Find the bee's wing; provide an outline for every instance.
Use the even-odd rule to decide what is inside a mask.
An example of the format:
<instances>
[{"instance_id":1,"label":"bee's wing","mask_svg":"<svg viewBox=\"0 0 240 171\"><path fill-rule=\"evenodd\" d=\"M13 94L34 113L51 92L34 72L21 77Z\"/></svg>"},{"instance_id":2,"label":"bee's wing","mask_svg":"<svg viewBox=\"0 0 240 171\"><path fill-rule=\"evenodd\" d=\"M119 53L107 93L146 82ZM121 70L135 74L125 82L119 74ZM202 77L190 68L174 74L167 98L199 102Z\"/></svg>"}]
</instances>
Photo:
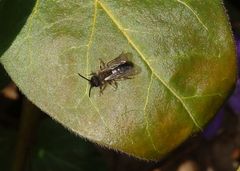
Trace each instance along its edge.
<instances>
[{"instance_id":1,"label":"bee's wing","mask_svg":"<svg viewBox=\"0 0 240 171\"><path fill-rule=\"evenodd\" d=\"M104 79L106 80L104 81L115 80L122 80L131 78L136 75L140 73L141 72L141 68L139 66L135 65L134 66L134 67L124 72L120 73L118 72L114 74L112 74Z\"/></svg>"},{"instance_id":2,"label":"bee's wing","mask_svg":"<svg viewBox=\"0 0 240 171\"><path fill-rule=\"evenodd\" d=\"M128 53L130 52L126 53L121 53L119 56L107 63L107 67L110 69L113 69L124 63L125 63L131 59L132 57L132 53Z\"/></svg>"}]
</instances>

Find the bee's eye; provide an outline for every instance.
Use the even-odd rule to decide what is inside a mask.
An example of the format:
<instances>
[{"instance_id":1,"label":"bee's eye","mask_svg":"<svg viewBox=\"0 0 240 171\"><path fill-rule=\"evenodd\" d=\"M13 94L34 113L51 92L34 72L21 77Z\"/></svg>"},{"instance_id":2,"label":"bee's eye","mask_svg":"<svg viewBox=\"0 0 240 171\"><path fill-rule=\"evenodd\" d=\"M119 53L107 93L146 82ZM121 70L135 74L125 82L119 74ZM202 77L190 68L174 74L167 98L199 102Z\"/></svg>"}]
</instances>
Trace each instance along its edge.
<instances>
[{"instance_id":1,"label":"bee's eye","mask_svg":"<svg viewBox=\"0 0 240 171\"><path fill-rule=\"evenodd\" d=\"M100 82L98 77L97 76L93 76L91 80L92 85L96 87L100 86Z\"/></svg>"}]
</instances>

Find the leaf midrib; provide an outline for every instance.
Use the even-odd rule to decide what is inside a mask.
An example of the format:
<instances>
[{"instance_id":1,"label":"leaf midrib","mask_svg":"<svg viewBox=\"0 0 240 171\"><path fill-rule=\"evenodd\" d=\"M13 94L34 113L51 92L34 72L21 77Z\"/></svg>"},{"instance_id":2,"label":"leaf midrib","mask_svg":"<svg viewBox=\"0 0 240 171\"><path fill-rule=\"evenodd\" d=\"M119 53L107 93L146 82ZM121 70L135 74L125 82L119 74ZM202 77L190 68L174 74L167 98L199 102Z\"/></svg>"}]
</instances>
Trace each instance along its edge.
<instances>
[{"instance_id":1,"label":"leaf midrib","mask_svg":"<svg viewBox=\"0 0 240 171\"><path fill-rule=\"evenodd\" d=\"M145 56L140 50L127 33L128 32L125 32L121 24L114 16L111 11L112 10L109 10L107 6L98 0L97 1L97 2L101 7L103 10L109 17L120 31L128 41L131 45L136 51L150 70L159 80L173 95L182 105L183 107L186 111L189 116L195 125L195 126L201 130L202 130L201 126L199 125L197 121L194 117L190 110L184 102L182 98L158 75L151 67L150 63L147 60Z\"/></svg>"},{"instance_id":2,"label":"leaf midrib","mask_svg":"<svg viewBox=\"0 0 240 171\"><path fill-rule=\"evenodd\" d=\"M124 27L122 27L122 25L114 16L110 9L102 2L99 1L101 0L94 0L95 8L97 3L109 17L116 26L131 45L136 51L144 62L148 67L149 69L159 80L173 95L182 105L191 119L195 125L195 126L201 130L203 130L202 129L195 118L194 117L190 110L184 102L182 97L177 94L177 92L170 87L152 68L150 64L145 56L140 50L134 42L130 37L126 31L124 31ZM87 46L89 49L90 47L88 46L90 46L94 31L92 29L92 32L90 36L90 40ZM38 4L38 0L36 3L37 3L35 7L31 16L33 16L33 14L37 13ZM88 54L87 55L87 71L88 69L89 63ZM86 90L85 94L87 92L87 88L86 89ZM96 17L96 14L93 15ZM96 19L97 18L93 19L96 20ZM94 25L93 28L95 27ZM96 22L95 20L94 22Z\"/></svg>"}]
</instances>

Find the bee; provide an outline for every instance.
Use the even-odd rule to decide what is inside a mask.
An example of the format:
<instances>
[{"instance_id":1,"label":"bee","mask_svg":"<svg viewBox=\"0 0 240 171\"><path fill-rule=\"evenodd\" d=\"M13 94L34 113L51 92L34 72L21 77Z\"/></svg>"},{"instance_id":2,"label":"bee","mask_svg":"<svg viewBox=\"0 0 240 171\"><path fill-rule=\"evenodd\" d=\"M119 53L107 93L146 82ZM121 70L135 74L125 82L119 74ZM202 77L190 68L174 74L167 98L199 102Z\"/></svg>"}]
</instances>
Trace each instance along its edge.
<instances>
[{"instance_id":1,"label":"bee","mask_svg":"<svg viewBox=\"0 0 240 171\"><path fill-rule=\"evenodd\" d=\"M131 79L140 72L141 69L130 60L131 57L132 59L132 53L121 53L120 55L106 64L100 59L100 70L96 72L92 72L91 74L91 78L89 79L78 73L80 77L81 77L89 82L90 86L89 93L89 98L91 93L91 89L94 87L99 87L100 89L100 93L101 95L108 84L113 86L116 90L118 86L117 80L118 81L120 80Z\"/></svg>"}]
</instances>

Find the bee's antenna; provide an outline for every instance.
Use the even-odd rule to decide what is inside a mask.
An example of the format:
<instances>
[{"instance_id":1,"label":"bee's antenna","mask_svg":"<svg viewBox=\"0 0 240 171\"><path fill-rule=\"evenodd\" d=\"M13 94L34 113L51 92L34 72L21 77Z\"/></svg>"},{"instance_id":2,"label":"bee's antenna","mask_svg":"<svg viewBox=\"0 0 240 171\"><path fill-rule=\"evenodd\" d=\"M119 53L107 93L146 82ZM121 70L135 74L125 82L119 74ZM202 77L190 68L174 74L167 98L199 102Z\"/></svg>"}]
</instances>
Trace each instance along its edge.
<instances>
[{"instance_id":1,"label":"bee's antenna","mask_svg":"<svg viewBox=\"0 0 240 171\"><path fill-rule=\"evenodd\" d=\"M79 76L88 81L92 81L87 78L83 76L79 73L78 74Z\"/></svg>"},{"instance_id":2,"label":"bee's antenna","mask_svg":"<svg viewBox=\"0 0 240 171\"><path fill-rule=\"evenodd\" d=\"M91 90L93 86L90 86L89 92L89 96L90 98Z\"/></svg>"}]
</instances>

